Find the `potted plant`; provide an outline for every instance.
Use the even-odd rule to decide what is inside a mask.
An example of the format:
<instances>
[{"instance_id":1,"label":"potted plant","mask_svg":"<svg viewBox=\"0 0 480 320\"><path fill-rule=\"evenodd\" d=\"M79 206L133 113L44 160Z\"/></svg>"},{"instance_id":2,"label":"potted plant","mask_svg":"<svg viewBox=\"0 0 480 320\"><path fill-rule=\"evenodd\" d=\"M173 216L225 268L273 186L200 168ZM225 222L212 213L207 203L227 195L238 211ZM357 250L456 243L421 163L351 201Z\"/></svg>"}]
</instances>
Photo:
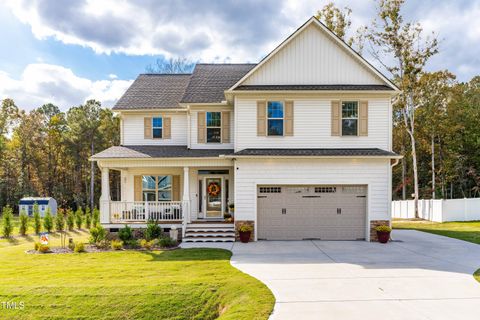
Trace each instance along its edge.
<instances>
[{"instance_id":1,"label":"potted plant","mask_svg":"<svg viewBox=\"0 0 480 320\"><path fill-rule=\"evenodd\" d=\"M240 226L238 230L239 231L240 241L243 243L248 243L250 239L253 228L252 226L247 224L244 224Z\"/></svg>"},{"instance_id":2,"label":"potted plant","mask_svg":"<svg viewBox=\"0 0 480 320\"><path fill-rule=\"evenodd\" d=\"M230 203L228 206L229 210L229 213L233 215L235 206L234 207L234 203Z\"/></svg>"},{"instance_id":3,"label":"potted plant","mask_svg":"<svg viewBox=\"0 0 480 320\"><path fill-rule=\"evenodd\" d=\"M378 241L381 243L386 243L388 242L390 238L390 234L392 229L388 226L386 225L383 225L375 227L377 234Z\"/></svg>"}]
</instances>

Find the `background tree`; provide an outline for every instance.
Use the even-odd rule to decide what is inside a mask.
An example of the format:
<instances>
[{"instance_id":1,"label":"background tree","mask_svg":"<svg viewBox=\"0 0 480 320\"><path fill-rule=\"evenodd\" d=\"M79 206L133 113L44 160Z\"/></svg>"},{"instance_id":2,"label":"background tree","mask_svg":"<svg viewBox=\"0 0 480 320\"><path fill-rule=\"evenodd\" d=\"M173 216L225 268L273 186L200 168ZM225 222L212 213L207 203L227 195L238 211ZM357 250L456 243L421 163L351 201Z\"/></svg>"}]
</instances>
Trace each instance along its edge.
<instances>
[{"instance_id":1,"label":"background tree","mask_svg":"<svg viewBox=\"0 0 480 320\"><path fill-rule=\"evenodd\" d=\"M168 59L157 59L154 63L147 66L146 71L147 73L162 74L178 74L191 73L195 67L196 63L184 57L179 57L173 58Z\"/></svg>"}]
</instances>

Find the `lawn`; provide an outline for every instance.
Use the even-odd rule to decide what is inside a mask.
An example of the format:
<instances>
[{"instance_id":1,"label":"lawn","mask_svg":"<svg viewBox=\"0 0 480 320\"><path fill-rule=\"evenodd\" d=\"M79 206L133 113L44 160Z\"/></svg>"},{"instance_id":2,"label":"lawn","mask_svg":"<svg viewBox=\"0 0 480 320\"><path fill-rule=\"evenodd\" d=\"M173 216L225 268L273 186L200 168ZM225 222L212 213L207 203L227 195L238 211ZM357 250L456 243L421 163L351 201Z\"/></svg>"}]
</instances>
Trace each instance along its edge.
<instances>
[{"instance_id":1,"label":"lawn","mask_svg":"<svg viewBox=\"0 0 480 320\"><path fill-rule=\"evenodd\" d=\"M442 223L420 220L393 220L392 224L394 229L412 229L422 231L454 238L478 244L480 244L480 221L454 222L446 222Z\"/></svg>"},{"instance_id":2,"label":"lawn","mask_svg":"<svg viewBox=\"0 0 480 320\"><path fill-rule=\"evenodd\" d=\"M32 248L35 237L22 238L18 237L13 240L0 239L0 301L23 302L25 306L23 310L0 309L0 319L8 318L23 319L58 319L62 318L89 319L217 319L267 319L273 308L274 298L270 290L258 280L243 273L230 265L231 252L225 250L215 249L182 249L170 251L141 252L137 251L123 251L96 253L29 255L23 252ZM87 241L88 233L83 231L68 234L76 241ZM59 238L52 234L51 239L53 244L59 244Z\"/></svg>"}]
</instances>

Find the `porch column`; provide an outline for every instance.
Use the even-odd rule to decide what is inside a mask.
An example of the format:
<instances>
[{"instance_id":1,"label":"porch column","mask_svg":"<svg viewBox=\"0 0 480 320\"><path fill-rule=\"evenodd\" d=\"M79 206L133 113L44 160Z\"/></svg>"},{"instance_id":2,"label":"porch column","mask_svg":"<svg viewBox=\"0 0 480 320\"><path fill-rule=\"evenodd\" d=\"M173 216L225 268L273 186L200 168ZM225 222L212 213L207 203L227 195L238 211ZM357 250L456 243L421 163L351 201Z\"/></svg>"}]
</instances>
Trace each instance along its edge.
<instances>
[{"instance_id":1,"label":"porch column","mask_svg":"<svg viewBox=\"0 0 480 320\"><path fill-rule=\"evenodd\" d=\"M182 197L183 205L185 211L184 214L184 218L188 221L186 222L190 222L190 201L189 180L189 167L184 167L184 173L183 178L184 176L183 187L183 193Z\"/></svg>"},{"instance_id":2,"label":"porch column","mask_svg":"<svg viewBox=\"0 0 480 320\"><path fill-rule=\"evenodd\" d=\"M105 167L104 167L102 168L101 169L101 186L100 209L100 221L102 224L105 223L109 223L110 221L110 202L111 198L110 197L109 172L109 168Z\"/></svg>"}]
</instances>

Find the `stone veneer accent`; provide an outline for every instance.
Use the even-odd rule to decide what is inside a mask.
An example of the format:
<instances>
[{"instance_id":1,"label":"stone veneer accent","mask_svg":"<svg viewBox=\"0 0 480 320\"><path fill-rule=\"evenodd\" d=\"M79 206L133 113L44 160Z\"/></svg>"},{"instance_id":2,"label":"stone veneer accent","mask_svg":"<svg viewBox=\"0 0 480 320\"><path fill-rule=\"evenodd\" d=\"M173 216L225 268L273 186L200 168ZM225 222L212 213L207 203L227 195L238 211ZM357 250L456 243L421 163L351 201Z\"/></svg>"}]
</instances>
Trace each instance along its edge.
<instances>
[{"instance_id":1,"label":"stone veneer accent","mask_svg":"<svg viewBox=\"0 0 480 320\"><path fill-rule=\"evenodd\" d=\"M388 220L371 220L370 223L370 241L375 242L377 242L378 241L377 234L375 227L382 225L385 225L390 226L390 221Z\"/></svg>"},{"instance_id":2,"label":"stone veneer accent","mask_svg":"<svg viewBox=\"0 0 480 320\"><path fill-rule=\"evenodd\" d=\"M235 223L235 237L236 241L240 241L239 233L238 228L242 225L247 224L252 226L253 228L250 238L250 241L254 241L255 226L254 221L248 220L236 220Z\"/></svg>"}]
</instances>

